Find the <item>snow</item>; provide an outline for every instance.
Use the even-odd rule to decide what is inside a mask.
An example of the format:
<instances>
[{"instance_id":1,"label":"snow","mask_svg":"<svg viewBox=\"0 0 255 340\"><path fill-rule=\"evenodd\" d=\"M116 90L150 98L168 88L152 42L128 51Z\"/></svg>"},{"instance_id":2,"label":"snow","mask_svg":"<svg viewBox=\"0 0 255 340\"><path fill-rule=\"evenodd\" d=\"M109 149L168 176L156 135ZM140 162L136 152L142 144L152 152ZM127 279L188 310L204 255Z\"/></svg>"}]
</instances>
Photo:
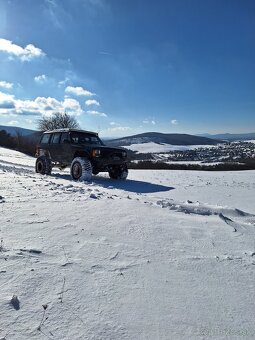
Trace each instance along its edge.
<instances>
[{"instance_id":1,"label":"snow","mask_svg":"<svg viewBox=\"0 0 255 340\"><path fill-rule=\"evenodd\" d=\"M255 171L220 172L131 170L127 181L113 181L105 174L95 175L90 183L75 182L71 180L68 171L60 172L54 171L52 176L42 176L33 172L35 159L0 147L0 339L22 340L26 339L110 339L255 339L254 319L255 211L254 199L255 181ZM12 301L16 301L16 309Z\"/></svg>"},{"instance_id":2,"label":"snow","mask_svg":"<svg viewBox=\"0 0 255 340\"><path fill-rule=\"evenodd\" d=\"M254 143L255 145L255 140L246 140L243 142L250 143Z\"/></svg>"},{"instance_id":3,"label":"snow","mask_svg":"<svg viewBox=\"0 0 255 340\"><path fill-rule=\"evenodd\" d=\"M153 142L144 142L146 143L131 144L130 146L126 146L124 147L132 151L134 151L140 153L157 153L173 151L177 151L194 150L200 148L214 148L218 146L214 145L179 145L163 144L165 143L160 144Z\"/></svg>"},{"instance_id":4,"label":"snow","mask_svg":"<svg viewBox=\"0 0 255 340\"><path fill-rule=\"evenodd\" d=\"M33 158L23 154L17 151L4 148L0 147L0 163L3 164L8 164L20 167L21 166L26 168L29 167L29 168L34 167L35 162Z\"/></svg>"}]
</instances>

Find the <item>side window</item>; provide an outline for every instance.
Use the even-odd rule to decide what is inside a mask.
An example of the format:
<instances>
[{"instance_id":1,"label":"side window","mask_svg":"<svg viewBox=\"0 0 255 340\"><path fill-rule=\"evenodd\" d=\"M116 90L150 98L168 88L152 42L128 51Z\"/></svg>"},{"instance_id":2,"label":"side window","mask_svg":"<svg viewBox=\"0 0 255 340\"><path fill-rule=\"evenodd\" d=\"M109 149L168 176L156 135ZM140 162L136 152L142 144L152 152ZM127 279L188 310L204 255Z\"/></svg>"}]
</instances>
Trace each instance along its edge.
<instances>
[{"instance_id":1,"label":"side window","mask_svg":"<svg viewBox=\"0 0 255 340\"><path fill-rule=\"evenodd\" d=\"M58 144L59 142L61 133L54 133L53 138L51 140L51 144Z\"/></svg>"},{"instance_id":2,"label":"side window","mask_svg":"<svg viewBox=\"0 0 255 340\"><path fill-rule=\"evenodd\" d=\"M77 144L78 142L78 135L72 134L71 137L71 142Z\"/></svg>"},{"instance_id":3,"label":"side window","mask_svg":"<svg viewBox=\"0 0 255 340\"><path fill-rule=\"evenodd\" d=\"M44 144L48 144L51 136L51 134L47 133L49 134L45 134L42 136L41 143Z\"/></svg>"},{"instance_id":4,"label":"side window","mask_svg":"<svg viewBox=\"0 0 255 340\"><path fill-rule=\"evenodd\" d=\"M80 144L84 144L89 143L89 138L85 136L81 136L83 135L79 136L78 143Z\"/></svg>"},{"instance_id":5,"label":"side window","mask_svg":"<svg viewBox=\"0 0 255 340\"><path fill-rule=\"evenodd\" d=\"M65 133L62 133L60 143L64 143L64 140L71 140L69 138L69 134L67 132L63 132Z\"/></svg>"}]
</instances>

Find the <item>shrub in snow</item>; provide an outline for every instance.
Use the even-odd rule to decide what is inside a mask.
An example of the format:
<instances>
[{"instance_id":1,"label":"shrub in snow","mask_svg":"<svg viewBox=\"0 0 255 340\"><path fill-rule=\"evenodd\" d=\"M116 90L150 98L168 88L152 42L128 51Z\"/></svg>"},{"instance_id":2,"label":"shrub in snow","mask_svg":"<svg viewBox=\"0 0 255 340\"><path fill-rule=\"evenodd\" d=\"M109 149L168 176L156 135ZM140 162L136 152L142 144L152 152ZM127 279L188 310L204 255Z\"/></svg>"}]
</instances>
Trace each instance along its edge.
<instances>
[{"instance_id":1,"label":"shrub in snow","mask_svg":"<svg viewBox=\"0 0 255 340\"><path fill-rule=\"evenodd\" d=\"M17 295L13 295L11 299L10 303L14 308L15 310L19 310L20 308L20 302Z\"/></svg>"}]
</instances>

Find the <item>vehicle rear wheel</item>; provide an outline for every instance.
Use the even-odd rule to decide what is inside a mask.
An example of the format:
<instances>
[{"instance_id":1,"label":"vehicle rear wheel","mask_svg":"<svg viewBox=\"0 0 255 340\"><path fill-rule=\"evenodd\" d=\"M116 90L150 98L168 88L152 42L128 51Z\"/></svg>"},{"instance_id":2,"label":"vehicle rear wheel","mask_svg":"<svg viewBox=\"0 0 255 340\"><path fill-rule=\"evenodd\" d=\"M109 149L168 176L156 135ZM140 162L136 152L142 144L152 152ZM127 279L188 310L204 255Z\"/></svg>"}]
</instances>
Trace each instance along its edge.
<instances>
[{"instance_id":1,"label":"vehicle rear wheel","mask_svg":"<svg viewBox=\"0 0 255 340\"><path fill-rule=\"evenodd\" d=\"M41 156L37 158L35 168L36 173L39 173L43 175L46 174L46 175L50 175L52 170L52 166L51 161L48 157L44 156Z\"/></svg>"},{"instance_id":2,"label":"vehicle rear wheel","mask_svg":"<svg viewBox=\"0 0 255 340\"><path fill-rule=\"evenodd\" d=\"M76 180L85 181L90 181L92 177L92 167L91 163L88 159L79 157L77 157L73 159L70 170L72 179Z\"/></svg>"},{"instance_id":3,"label":"vehicle rear wheel","mask_svg":"<svg viewBox=\"0 0 255 340\"><path fill-rule=\"evenodd\" d=\"M118 167L116 167L112 168L109 172L109 174L110 178L115 179L120 179L125 180L128 176L128 170L126 165Z\"/></svg>"}]
</instances>

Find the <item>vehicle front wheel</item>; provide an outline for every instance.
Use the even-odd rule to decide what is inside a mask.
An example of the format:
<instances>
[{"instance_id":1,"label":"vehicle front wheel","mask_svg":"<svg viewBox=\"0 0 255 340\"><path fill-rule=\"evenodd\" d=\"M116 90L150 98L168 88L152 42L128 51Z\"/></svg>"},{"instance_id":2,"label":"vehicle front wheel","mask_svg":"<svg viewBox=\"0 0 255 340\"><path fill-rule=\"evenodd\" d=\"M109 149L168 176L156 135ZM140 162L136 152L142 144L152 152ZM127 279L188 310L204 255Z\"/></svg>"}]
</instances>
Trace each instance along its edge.
<instances>
[{"instance_id":1,"label":"vehicle front wheel","mask_svg":"<svg viewBox=\"0 0 255 340\"><path fill-rule=\"evenodd\" d=\"M128 170L126 164L125 166L115 167L110 170L109 173L110 178L115 179L120 179L125 180L128 176Z\"/></svg>"},{"instance_id":2,"label":"vehicle front wheel","mask_svg":"<svg viewBox=\"0 0 255 340\"><path fill-rule=\"evenodd\" d=\"M71 175L72 179L76 180L85 181L90 181L92 177L92 167L91 163L88 159L79 157L77 157L73 159L70 170Z\"/></svg>"},{"instance_id":3,"label":"vehicle front wheel","mask_svg":"<svg viewBox=\"0 0 255 340\"><path fill-rule=\"evenodd\" d=\"M39 156L36 161L35 168L36 173L39 173L43 175L50 175L52 170L52 166L51 161L48 157L44 156Z\"/></svg>"}]
</instances>

